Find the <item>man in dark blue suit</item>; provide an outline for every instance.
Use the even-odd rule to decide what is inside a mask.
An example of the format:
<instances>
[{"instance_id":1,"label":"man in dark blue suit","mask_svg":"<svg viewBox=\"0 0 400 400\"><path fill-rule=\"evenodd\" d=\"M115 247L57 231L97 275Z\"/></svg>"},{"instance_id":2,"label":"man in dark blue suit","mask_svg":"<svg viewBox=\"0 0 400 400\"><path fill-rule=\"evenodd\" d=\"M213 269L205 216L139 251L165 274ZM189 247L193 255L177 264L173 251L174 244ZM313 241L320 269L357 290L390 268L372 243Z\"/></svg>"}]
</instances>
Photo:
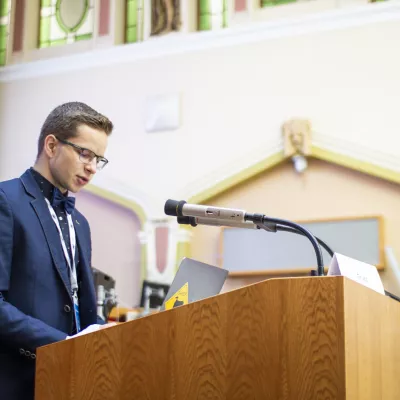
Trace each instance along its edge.
<instances>
[{"instance_id":1,"label":"man in dark blue suit","mask_svg":"<svg viewBox=\"0 0 400 400\"><path fill-rule=\"evenodd\" d=\"M98 320L94 285L91 270L91 237L88 222L74 207L74 198L69 196L69 192L76 193L90 182L96 171L102 169L108 162L104 156L113 125L110 120L83 103L72 102L61 105L50 113L42 127L38 143L38 155L35 165L24 173L20 178L0 183L0 398L6 400L30 400L34 398L35 354L37 348L100 328L102 321Z\"/></svg>"}]
</instances>

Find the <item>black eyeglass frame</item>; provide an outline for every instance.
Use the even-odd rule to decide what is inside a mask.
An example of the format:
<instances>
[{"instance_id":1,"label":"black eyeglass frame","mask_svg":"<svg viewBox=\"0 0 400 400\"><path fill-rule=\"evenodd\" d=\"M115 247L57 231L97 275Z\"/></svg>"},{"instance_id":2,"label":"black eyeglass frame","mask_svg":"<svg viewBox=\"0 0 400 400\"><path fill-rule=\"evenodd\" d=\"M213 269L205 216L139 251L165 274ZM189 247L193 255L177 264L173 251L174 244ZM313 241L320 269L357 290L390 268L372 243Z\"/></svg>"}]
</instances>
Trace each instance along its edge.
<instances>
[{"instance_id":1,"label":"black eyeglass frame","mask_svg":"<svg viewBox=\"0 0 400 400\"><path fill-rule=\"evenodd\" d=\"M109 162L105 157L101 156L98 155L91 150L86 148L84 148L69 141L61 139L55 136L58 141L64 144L68 145L72 147L76 150L78 150L79 158L81 162L85 164L89 164L92 162L95 157L96 159L96 166L98 170L102 170ZM90 157L90 161L85 161L81 159L81 155L82 156L84 151L89 152L91 156Z\"/></svg>"}]
</instances>

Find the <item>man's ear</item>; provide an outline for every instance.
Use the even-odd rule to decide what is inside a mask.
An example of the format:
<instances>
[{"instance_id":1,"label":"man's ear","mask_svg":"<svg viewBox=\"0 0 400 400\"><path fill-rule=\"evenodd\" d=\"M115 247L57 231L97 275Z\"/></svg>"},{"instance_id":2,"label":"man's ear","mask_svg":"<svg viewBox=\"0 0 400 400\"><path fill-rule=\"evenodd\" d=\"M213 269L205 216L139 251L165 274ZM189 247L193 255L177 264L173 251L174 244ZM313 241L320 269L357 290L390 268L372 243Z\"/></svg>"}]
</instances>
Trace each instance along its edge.
<instances>
[{"instance_id":1,"label":"man's ear","mask_svg":"<svg viewBox=\"0 0 400 400\"><path fill-rule=\"evenodd\" d=\"M44 146L43 150L49 158L51 158L55 156L57 147L58 145L58 141L54 135L48 135L45 139L44 144Z\"/></svg>"}]
</instances>

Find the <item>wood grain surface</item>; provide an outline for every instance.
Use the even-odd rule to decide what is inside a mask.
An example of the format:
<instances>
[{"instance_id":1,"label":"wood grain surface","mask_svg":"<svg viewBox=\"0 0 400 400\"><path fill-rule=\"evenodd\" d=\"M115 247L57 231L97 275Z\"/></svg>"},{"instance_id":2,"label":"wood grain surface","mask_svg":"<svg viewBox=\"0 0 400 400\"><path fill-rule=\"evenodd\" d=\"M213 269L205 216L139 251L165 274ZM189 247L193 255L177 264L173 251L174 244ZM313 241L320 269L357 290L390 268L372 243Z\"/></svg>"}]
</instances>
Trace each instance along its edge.
<instances>
[{"instance_id":1,"label":"wood grain surface","mask_svg":"<svg viewBox=\"0 0 400 400\"><path fill-rule=\"evenodd\" d=\"M367 291L361 286L351 281L345 281L345 289L346 297L345 301L346 351L345 355L346 363L346 383L348 398L353 400L373 400L400 399L400 303L372 291Z\"/></svg>"},{"instance_id":2,"label":"wood grain surface","mask_svg":"<svg viewBox=\"0 0 400 400\"><path fill-rule=\"evenodd\" d=\"M198 302L122 324L102 331L38 349L36 384L36 400L84 400L196 400L211 399L248 400L257 399L274 400L299 399L316 400L369 398L352 396L346 398L346 379L352 395L359 390L359 384L348 381L363 380L364 370L361 365L354 371L352 363L360 361L367 364L380 346L372 345L376 329L364 336L365 331L373 327L370 319L362 319L363 328L358 326L358 307L364 307L363 302L351 300L350 295L353 290L368 299L372 291L339 277L313 277L307 278L271 279ZM379 308L388 310L378 315L374 315L376 325L381 317L389 320L393 300L377 294L380 298ZM384 328L380 334L379 341L387 334L393 335L400 327L399 304L395 303L396 328ZM360 358L360 347L371 346L368 354ZM381 345L390 352L396 339ZM356 352L348 350L359 340L363 336ZM379 375L381 364L370 370ZM348 332L345 322L353 327Z\"/></svg>"}]
</instances>

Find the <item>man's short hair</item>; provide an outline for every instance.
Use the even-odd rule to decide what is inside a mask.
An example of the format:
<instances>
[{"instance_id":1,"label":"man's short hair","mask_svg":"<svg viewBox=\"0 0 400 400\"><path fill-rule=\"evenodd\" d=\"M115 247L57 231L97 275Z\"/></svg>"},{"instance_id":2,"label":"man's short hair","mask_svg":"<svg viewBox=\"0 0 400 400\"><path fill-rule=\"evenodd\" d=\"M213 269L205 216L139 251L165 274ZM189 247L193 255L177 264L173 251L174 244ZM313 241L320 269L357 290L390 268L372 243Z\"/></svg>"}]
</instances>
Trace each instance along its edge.
<instances>
[{"instance_id":1,"label":"man's short hair","mask_svg":"<svg viewBox=\"0 0 400 400\"><path fill-rule=\"evenodd\" d=\"M103 131L108 135L112 134L113 127L113 123L105 116L83 103L79 102L68 102L56 107L47 117L42 127L38 141L38 150L37 157L39 157L43 150L46 137L52 134L62 140L67 140L77 135L77 128L81 125L87 125L95 129Z\"/></svg>"}]
</instances>

